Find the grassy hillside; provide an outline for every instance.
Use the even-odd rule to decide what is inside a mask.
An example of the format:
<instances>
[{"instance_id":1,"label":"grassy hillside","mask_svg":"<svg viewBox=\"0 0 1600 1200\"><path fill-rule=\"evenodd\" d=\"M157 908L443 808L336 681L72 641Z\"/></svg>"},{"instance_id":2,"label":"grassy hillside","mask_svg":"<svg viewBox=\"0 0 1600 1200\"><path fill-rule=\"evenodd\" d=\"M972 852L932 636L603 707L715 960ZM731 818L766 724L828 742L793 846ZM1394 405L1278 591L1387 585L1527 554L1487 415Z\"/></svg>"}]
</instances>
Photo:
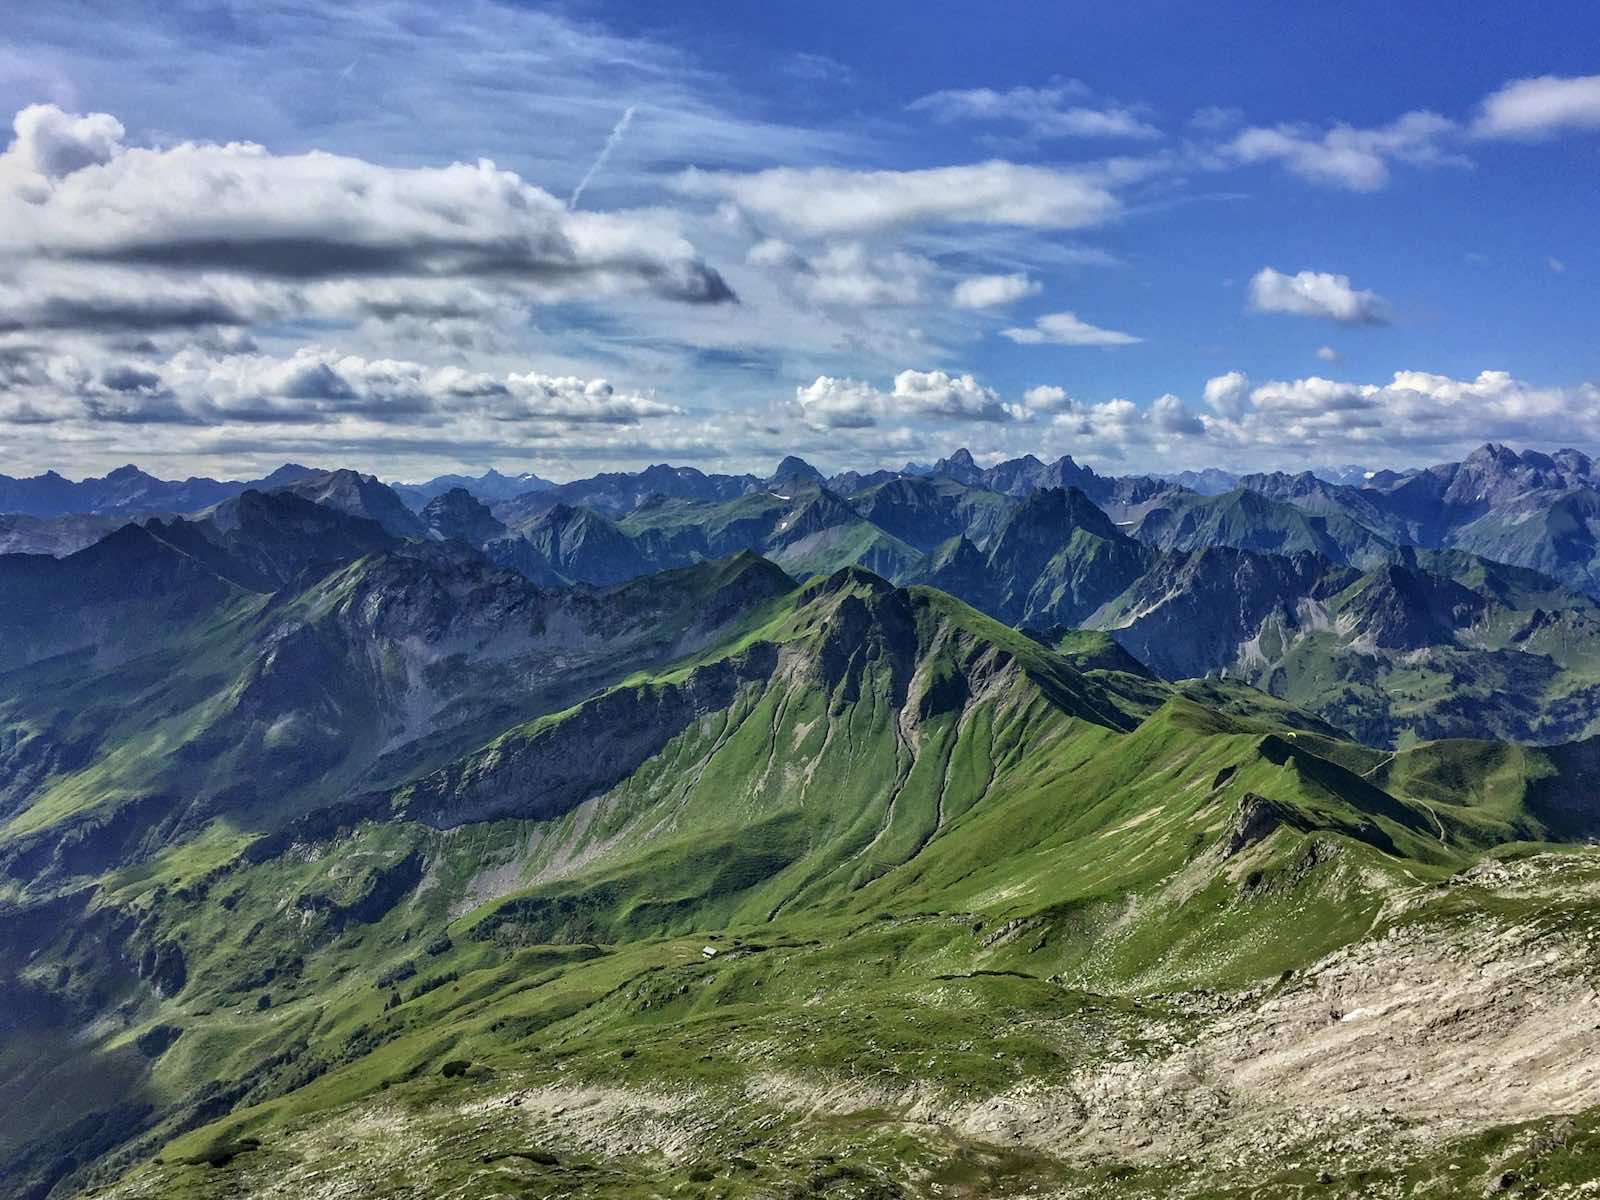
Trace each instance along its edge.
<instances>
[{"instance_id":1,"label":"grassy hillside","mask_svg":"<svg viewBox=\"0 0 1600 1200\"><path fill-rule=\"evenodd\" d=\"M0 929L8 1002L3 1173L10 1194L32 1196L113 1182L115 1195L319 1195L333 1179L370 1194L769 1194L937 1195L1107 1184L1154 1196L1178 1187L1181 1149L1108 1132L1134 1112L1203 1097L1221 1147L1262 1101L1257 1085L1207 1076L1287 1005L1310 1012L1340 955L1374 956L1361 987L1429 973L1393 957L1456 944L1469 960L1486 933L1567 911L1550 937L1588 937L1587 856L1525 856L1595 834L1595 751L1446 741L1393 754L1352 743L1315 718L1236 682L1163 685L1098 634L1062 634L1060 652L943 594L847 568L798 588L749 556L605 593L546 597L418 561L359 561L294 594L210 616L141 669L170 673L128 732L113 724L82 764L45 762L0 835L9 880ZM1392 1138L1373 1106L1345 1158L1364 1180L1445 1168ZM1476 1163L1502 1153L1470 1141L1525 1112L1496 1101L1450 1133ZM1549 996L1580 986L1584 960L1567 958ZM1205 1179L1226 1187L1232 1158L1199 1155ZM275 758L271 731L287 721L302 754ZM1296 1144L1327 1146L1310 1099ZM302 728L339 728L328 764ZM395 729L426 685L431 720ZM1495 892L1480 872L1523 870L1536 872ZM211 737L201 774L182 747ZM400 631L431 630L425 656Z\"/></svg>"}]
</instances>

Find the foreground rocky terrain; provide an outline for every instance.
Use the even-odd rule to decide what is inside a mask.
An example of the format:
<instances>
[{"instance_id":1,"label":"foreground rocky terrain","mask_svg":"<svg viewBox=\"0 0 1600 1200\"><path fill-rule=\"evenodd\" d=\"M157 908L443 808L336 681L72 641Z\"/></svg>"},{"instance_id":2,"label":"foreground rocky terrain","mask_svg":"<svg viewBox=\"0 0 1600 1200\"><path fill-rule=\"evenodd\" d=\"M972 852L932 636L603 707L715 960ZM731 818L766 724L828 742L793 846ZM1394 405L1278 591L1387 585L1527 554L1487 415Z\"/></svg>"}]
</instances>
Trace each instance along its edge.
<instances>
[{"instance_id":1,"label":"foreground rocky terrain","mask_svg":"<svg viewBox=\"0 0 1600 1200\"><path fill-rule=\"evenodd\" d=\"M655 1011L620 1050L581 1012L541 1029L537 1050L470 1062L457 1076L397 1077L370 1096L286 1120L247 1111L98 1194L115 1197L618 1194L940 1196L978 1194L1085 1196L1592 1194L1600 1149L1600 968L1593 914L1600 887L1600 855L1583 851L1478 867L1434 884L1393 886L1367 935L1298 969L1243 990L1093 992L1056 979L945 973L900 982L894 1006L870 1018L874 988L860 1002L814 997L783 1017L756 999L710 1006L673 997L764 986L789 991L817 947L726 943L725 954L706 962L692 940L653 946L654 970L623 985L611 1007ZM949 1069L960 1056L998 1062L982 1083ZM815 1052L826 1038L849 1051L825 1066ZM874 932L877 941L910 934L911 919Z\"/></svg>"}]
</instances>

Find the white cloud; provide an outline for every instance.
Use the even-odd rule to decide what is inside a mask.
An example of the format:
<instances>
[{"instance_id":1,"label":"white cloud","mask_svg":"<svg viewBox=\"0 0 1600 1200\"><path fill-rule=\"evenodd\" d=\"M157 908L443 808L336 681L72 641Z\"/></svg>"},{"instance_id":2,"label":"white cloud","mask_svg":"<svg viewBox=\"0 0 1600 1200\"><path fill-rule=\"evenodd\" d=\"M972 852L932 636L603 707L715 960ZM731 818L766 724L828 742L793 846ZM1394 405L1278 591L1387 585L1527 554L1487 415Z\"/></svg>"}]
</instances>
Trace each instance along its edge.
<instances>
[{"instance_id":1,"label":"white cloud","mask_svg":"<svg viewBox=\"0 0 1600 1200\"><path fill-rule=\"evenodd\" d=\"M568 212L554 197L487 161L443 167L399 169L326 153L276 155L257 145L184 143L160 150L126 146L120 122L105 114L75 117L48 106L33 106L16 117L14 141L0 157L0 256L21 299L11 326L100 328L232 323L287 317L493 308L510 300L535 303L637 292L677 301L712 302L733 298L719 274L704 263L667 214Z\"/></svg>"},{"instance_id":2,"label":"white cloud","mask_svg":"<svg viewBox=\"0 0 1600 1200\"><path fill-rule=\"evenodd\" d=\"M1387 321L1387 303L1373 291L1353 289L1347 276L1321 272L1303 271L1291 276L1266 266L1250 280L1249 308L1256 313L1276 313L1332 320L1343 324L1362 325L1381 324Z\"/></svg>"},{"instance_id":3,"label":"white cloud","mask_svg":"<svg viewBox=\"0 0 1600 1200\"><path fill-rule=\"evenodd\" d=\"M1118 346L1139 343L1141 338L1122 332L1097 327L1082 320L1070 311L1039 316L1032 327L1003 329L1000 335L1018 344L1027 345L1052 344L1078 346Z\"/></svg>"},{"instance_id":4,"label":"white cloud","mask_svg":"<svg viewBox=\"0 0 1600 1200\"><path fill-rule=\"evenodd\" d=\"M1339 353L1334 347L1327 345L1323 345L1316 350L1316 357L1324 362L1335 363L1339 361L1341 357Z\"/></svg>"},{"instance_id":5,"label":"white cloud","mask_svg":"<svg viewBox=\"0 0 1600 1200\"><path fill-rule=\"evenodd\" d=\"M1600 75L1566 77L1548 76L1511 81L1483 100L1471 129L1474 137L1529 140L1547 139L1565 131L1600 130Z\"/></svg>"},{"instance_id":6,"label":"white cloud","mask_svg":"<svg viewBox=\"0 0 1600 1200\"><path fill-rule=\"evenodd\" d=\"M961 280L952 291L952 302L957 308L982 309L1005 306L1042 290L1042 286L1024 273L1018 273L971 276Z\"/></svg>"},{"instance_id":7,"label":"white cloud","mask_svg":"<svg viewBox=\"0 0 1600 1200\"><path fill-rule=\"evenodd\" d=\"M121 123L108 114L71 115L49 104L35 104L18 111L13 121L14 139L4 154L0 154L0 192L13 191L37 202L47 197L50 183L85 167L105 164L121 151L125 130Z\"/></svg>"},{"instance_id":8,"label":"white cloud","mask_svg":"<svg viewBox=\"0 0 1600 1200\"><path fill-rule=\"evenodd\" d=\"M676 188L684 194L725 199L753 217L774 222L807 236L853 236L906 227L954 224L1017 226L1047 229L1080 229L1102 224L1119 214L1119 201L1103 183L1088 173L998 161L977 164L906 171L855 171L828 167L780 168L745 174L692 169L678 178Z\"/></svg>"},{"instance_id":9,"label":"white cloud","mask_svg":"<svg viewBox=\"0 0 1600 1200\"><path fill-rule=\"evenodd\" d=\"M0 383L0 415L47 408L59 419L119 424L228 425L335 425L351 416L381 420L395 425L459 431L463 423L547 423L556 429L595 424L632 425L639 421L684 415L684 410L641 393L619 391L606 380L551 375L533 371L498 375L454 366L435 367L409 360L377 359L306 346L285 357L255 352L232 353L191 345L162 360L93 359L69 353L44 355Z\"/></svg>"},{"instance_id":10,"label":"white cloud","mask_svg":"<svg viewBox=\"0 0 1600 1200\"><path fill-rule=\"evenodd\" d=\"M795 403L798 413L806 423L819 428L865 428L877 424L879 417L887 414L886 396L867 383L853 379L819 376L813 383L796 389Z\"/></svg>"},{"instance_id":11,"label":"white cloud","mask_svg":"<svg viewBox=\"0 0 1600 1200\"><path fill-rule=\"evenodd\" d=\"M1247 376L1236 370L1210 379L1204 385L1203 396L1206 403L1222 417L1233 419L1240 417L1247 409L1249 398L1249 384Z\"/></svg>"},{"instance_id":12,"label":"white cloud","mask_svg":"<svg viewBox=\"0 0 1600 1200\"><path fill-rule=\"evenodd\" d=\"M887 421L910 421L932 419L956 421L1002 422L1019 418L1023 414L1014 406L1003 405L997 392L979 383L971 374L953 375L946 372L904 370L896 376L891 390L885 393L860 380L819 376L812 384L796 389L795 408L802 421L815 428L865 428Z\"/></svg>"},{"instance_id":13,"label":"white cloud","mask_svg":"<svg viewBox=\"0 0 1600 1200\"><path fill-rule=\"evenodd\" d=\"M798 289L812 303L850 308L912 305L921 301L936 269L932 261L904 251L879 248L853 241L831 244L809 255L780 240L768 239L754 245L746 258L751 264L789 273Z\"/></svg>"},{"instance_id":14,"label":"white cloud","mask_svg":"<svg viewBox=\"0 0 1600 1200\"><path fill-rule=\"evenodd\" d=\"M1203 421L1190 412L1179 397L1168 393L1144 406L1119 398L1093 404L1068 399L1058 407L1051 419L1049 428L1053 435L1069 437L1075 453L1089 452L1120 458L1125 450L1132 447L1169 447L1205 437L1207 430Z\"/></svg>"},{"instance_id":15,"label":"white cloud","mask_svg":"<svg viewBox=\"0 0 1600 1200\"><path fill-rule=\"evenodd\" d=\"M1027 389L1024 393L1025 408L1032 413L1041 414L1064 410L1072 403L1068 393L1065 389L1055 385L1040 385Z\"/></svg>"},{"instance_id":16,"label":"white cloud","mask_svg":"<svg viewBox=\"0 0 1600 1200\"><path fill-rule=\"evenodd\" d=\"M1559 274L1563 273L1567 270L1566 263L1562 260L1551 256L1546 258L1546 265L1551 272Z\"/></svg>"},{"instance_id":17,"label":"white cloud","mask_svg":"<svg viewBox=\"0 0 1600 1200\"><path fill-rule=\"evenodd\" d=\"M1405 114L1390 124L1374 129L1360 129L1343 123L1323 132L1299 125L1248 128L1236 135L1223 151L1226 157L1241 163L1280 162L1290 171L1311 182L1359 191L1375 191L1385 186L1389 178L1389 162L1397 161L1420 166L1465 165L1465 160L1444 150L1443 141L1457 129L1453 122L1432 112L1418 111Z\"/></svg>"},{"instance_id":18,"label":"white cloud","mask_svg":"<svg viewBox=\"0 0 1600 1200\"><path fill-rule=\"evenodd\" d=\"M1080 84L1045 88L1018 87L1002 92L987 88L939 91L922 97L908 106L909 110L925 112L944 124L957 121L1007 121L1022 124L1035 136L1049 138L1112 138L1145 140L1161 137L1160 131L1123 106L1097 107L1067 103L1072 99L1082 98L1088 90Z\"/></svg>"},{"instance_id":19,"label":"white cloud","mask_svg":"<svg viewBox=\"0 0 1600 1200\"><path fill-rule=\"evenodd\" d=\"M1377 455L1392 463L1397 450L1408 456L1448 455L1488 440L1547 446L1592 446L1600 442L1600 388L1590 382L1573 387L1537 387L1501 371L1485 370L1469 381L1417 371L1398 371L1388 384L1362 384L1315 377L1264 383L1245 392L1243 375L1225 375L1228 404L1215 405L1221 417L1208 422L1209 431L1219 444L1255 451L1257 457L1288 451Z\"/></svg>"},{"instance_id":20,"label":"white cloud","mask_svg":"<svg viewBox=\"0 0 1600 1200\"><path fill-rule=\"evenodd\" d=\"M1203 421L1191 413L1178 396L1168 393L1157 398L1150 406L1148 420L1153 428L1165 434L1192 436L1202 436L1205 431Z\"/></svg>"},{"instance_id":21,"label":"white cloud","mask_svg":"<svg viewBox=\"0 0 1600 1200\"><path fill-rule=\"evenodd\" d=\"M996 392L978 383L971 374L954 376L942 371L920 372L907 369L896 376L892 395L895 401L903 405L906 415L934 416L966 420L996 421L1008 419Z\"/></svg>"},{"instance_id":22,"label":"white cloud","mask_svg":"<svg viewBox=\"0 0 1600 1200\"><path fill-rule=\"evenodd\" d=\"M101 471L130 459L162 475L260 473L288 460L379 469L387 476L427 477L443 466L538 464L549 472L568 464L632 465L664 455L701 462L727 453L725 433L700 415L649 393L615 385L602 378L527 368L483 370L306 347L284 355L231 349L227 338L217 345L191 344L169 353L115 352L89 341L47 351L0 347L0 439L9 462L76 473Z\"/></svg>"}]
</instances>

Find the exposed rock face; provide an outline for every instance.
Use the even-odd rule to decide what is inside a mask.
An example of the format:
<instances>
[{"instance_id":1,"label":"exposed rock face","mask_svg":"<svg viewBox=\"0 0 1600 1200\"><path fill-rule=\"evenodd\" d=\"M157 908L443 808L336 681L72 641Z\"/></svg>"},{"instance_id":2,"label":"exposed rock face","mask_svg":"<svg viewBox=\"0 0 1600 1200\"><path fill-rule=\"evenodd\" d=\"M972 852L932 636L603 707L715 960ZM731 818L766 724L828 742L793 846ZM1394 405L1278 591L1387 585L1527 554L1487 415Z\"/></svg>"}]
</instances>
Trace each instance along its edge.
<instances>
[{"instance_id":1,"label":"exposed rock face","mask_svg":"<svg viewBox=\"0 0 1600 1200\"><path fill-rule=\"evenodd\" d=\"M1378 472L1362 487L1331 485L1308 475L1291 476L1281 473L1244 477L1241 485L1313 512L1346 516L1399 546L1466 550L1506 564L1534 569L1592 595L1600 594L1600 477L1591 458L1573 449L1546 454L1488 443L1461 460L1399 475Z\"/></svg>"},{"instance_id":2,"label":"exposed rock face","mask_svg":"<svg viewBox=\"0 0 1600 1200\"><path fill-rule=\"evenodd\" d=\"M1288 558L1213 547L1190 554L1163 555L1112 608L1096 614L1086 624L1110 630L1135 657L1168 678L1196 677L1234 662L1241 644L1252 638L1269 615L1277 614L1283 621L1294 622L1299 600L1331 594L1359 576L1349 568L1331 568L1326 561L1307 554Z\"/></svg>"},{"instance_id":3,"label":"exposed rock face","mask_svg":"<svg viewBox=\"0 0 1600 1200\"><path fill-rule=\"evenodd\" d=\"M332 933L353 925L370 924L380 919L414 890L423 876L424 862L420 852L412 851L398 861L371 872L363 879L359 894L350 899L341 901L323 893L315 892L299 896L293 901L296 911L320 917Z\"/></svg>"},{"instance_id":4,"label":"exposed rock face","mask_svg":"<svg viewBox=\"0 0 1600 1200\"><path fill-rule=\"evenodd\" d=\"M188 978L186 958L180 946L169 941L146 946L138 962L138 974L149 982L160 997L176 996L184 987Z\"/></svg>"},{"instance_id":5,"label":"exposed rock face","mask_svg":"<svg viewBox=\"0 0 1600 1200\"><path fill-rule=\"evenodd\" d=\"M140 1052L148 1058L158 1058L177 1041L183 1032L182 1028L171 1024L157 1024L136 1039L136 1045Z\"/></svg>"},{"instance_id":6,"label":"exposed rock face","mask_svg":"<svg viewBox=\"0 0 1600 1200\"><path fill-rule=\"evenodd\" d=\"M1241 798L1223 845L1223 858L1230 858L1240 853L1248 847L1266 839L1282 822L1281 813L1271 800L1252 792L1246 792Z\"/></svg>"},{"instance_id":7,"label":"exposed rock face","mask_svg":"<svg viewBox=\"0 0 1600 1200\"><path fill-rule=\"evenodd\" d=\"M476 754L407 786L393 797L397 813L437 828L499 818L549 819L568 811L587 797L601 793L628 776L698 717L729 706L740 685L769 678L778 663L778 647L760 642L742 654L695 670L681 683L616 689L596 697L562 720L510 732Z\"/></svg>"},{"instance_id":8,"label":"exposed rock face","mask_svg":"<svg viewBox=\"0 0 1600 1200\"><path fill-rule=\"evenodd\" d=\"M366 476L350 470L338 470L307 478L287 485L284 489L304 498L348 514L374 520L391 536L402 538L423 536L424 528L422 522L393 491L372 476Z\"/></svg>"},{"instance_id":9,"label":"exposed rock face","mask_svg":"<svg viewBox=\"0 0 1600 1200\"><path fill-rule=\"evenodd\" d=\"M198 519L148 523L149 532L237 585L257 591L272 591L292 582L302 572L396 547L401 541L368 516L341 510L289 491L264 492L249 490Z\"/></svg>"},{"instance_id":10,"label":"exposed rock face","mask_svg":"<svg viewBox=\"0 0 1600 1200\"><path fill-rule=\"evenodd\" d=\"M953 537L960 536L968 530L968 523L962 510L963 494L928 478L900 477L874 487L864 494L853 499L856 511L864 518L905 542L927 552Z\"/></svg>"},{"instance_id":11,"label":"exposed rock face","mask_svg":"<svg viewBox=\"0 0 1600 1200\"><path fill-rule=\"evenodd\" d=\"M1488 607L1486 598L1448 579L1395 565L1373 573L1346 609L1356 634L1383 649L1408 650L1455 643L1457 632L1479 620Z\"/></svg>"},{"instance_id":12,"label":"exposed rock face","mask_svg":"<svg viewBox=\"0 0 1600 1200\"><path fill-rule=\"evenodd\" d=\"M1033 491L997 531L985 552L965 539L944 545L932 556L919 580L944 589L1003 621L1035 628L1079 624L1089 613L1125 589L1147 569L1153 553L1119 532L1106 513L1075 487Z\"/></svg>"},{"instance_id":13,"label":"exposed rock face","mask_svg":"<svg viewBox=\"0 0 1600 1200\"><path fill-rule=\"evenodd\" d=\"M605 585L617 583L648 573L650 565L631 540L603 515L590 509L557 504L544 513L524 534L525 540L556 575L563 579Z\"/></svg>"},{"instance_id":14,"label":"exposed rock face","mask_svg":"<svg viewBox=\"0 0 1600 1200\"><path fill-rule=\"evenodd\" d=\"M425 505L420 514L428 536L440 540L456 539L477 547L506 534L506 526L491 514L490 509L464 488L456 487L436 496Z\"/></svg>"},{"instance_id":15,"label":"exposed rock face","mask_svg":"<svg viewBox=\"0 0 1600 1200\"><path fill-rule=\"evenodd\" d=\"M731 500L765 486L757 476L708 474L693 468L657 464L638 472L613 472L554 486L535 492L528 492L495 505L496 515L516 530L557 505L590 508L619 519L653 497L711 501Z\"/></svg>"}]
</instances>

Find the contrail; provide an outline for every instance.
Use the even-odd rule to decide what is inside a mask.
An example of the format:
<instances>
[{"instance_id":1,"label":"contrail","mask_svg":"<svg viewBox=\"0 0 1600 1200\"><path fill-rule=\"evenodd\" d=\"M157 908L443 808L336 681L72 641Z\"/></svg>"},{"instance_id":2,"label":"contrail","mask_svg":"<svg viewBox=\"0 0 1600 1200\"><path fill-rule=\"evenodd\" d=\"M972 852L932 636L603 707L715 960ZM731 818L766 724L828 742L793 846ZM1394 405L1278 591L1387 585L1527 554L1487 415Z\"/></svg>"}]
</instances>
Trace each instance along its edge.
<instances>
[{"instance_id":1,"label":"contrail","mask_svg":"<svg viewBox=\"0 0 1600 1200\"><path fill-rule=\"evenodd\" d=\"M603 168L629 126L636 111L636 106L630 105L625 110L608 137L602 149L594 162L573 191L568 203L569 211L575 210L583 193L599 171Z\"/></svg>"}]
</instances>

